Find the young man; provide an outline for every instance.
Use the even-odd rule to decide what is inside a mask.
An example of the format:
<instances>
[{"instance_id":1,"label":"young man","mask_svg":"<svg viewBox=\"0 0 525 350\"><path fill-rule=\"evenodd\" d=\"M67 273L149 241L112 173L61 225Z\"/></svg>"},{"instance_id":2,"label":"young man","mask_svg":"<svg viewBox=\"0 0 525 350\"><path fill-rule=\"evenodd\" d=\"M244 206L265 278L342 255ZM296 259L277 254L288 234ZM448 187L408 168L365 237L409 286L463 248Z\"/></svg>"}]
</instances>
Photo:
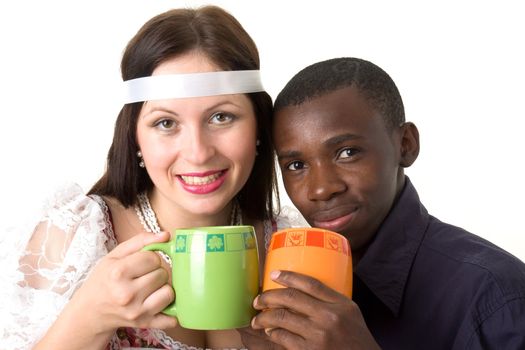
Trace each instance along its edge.
<instances>
[{"instance_id":1,"label":"young man","mask_svg":"<svg viewBox=\"0 0 525 350\"><path fill-rule=\"evenodd\" d=\"M289 288L265 291L253 302L256 308L263 311L252 320L252 329L241 330L244 344L251 349L525 349L525 263L487 241L462 229L442 222L428 214L404 170L416 160L419 152L419 135L415 124L405 121L403 103L395 83L382 69L367 61L354 58L339 58L313 64L300 72L290 81L276 99L273 130L275 146L286 190L293 202L312 226L329 229L345 235L351 242L354 266L354 282L353 301L311 278L285 271L274 272L272 279Z\"/></svg>"}]
</instances>

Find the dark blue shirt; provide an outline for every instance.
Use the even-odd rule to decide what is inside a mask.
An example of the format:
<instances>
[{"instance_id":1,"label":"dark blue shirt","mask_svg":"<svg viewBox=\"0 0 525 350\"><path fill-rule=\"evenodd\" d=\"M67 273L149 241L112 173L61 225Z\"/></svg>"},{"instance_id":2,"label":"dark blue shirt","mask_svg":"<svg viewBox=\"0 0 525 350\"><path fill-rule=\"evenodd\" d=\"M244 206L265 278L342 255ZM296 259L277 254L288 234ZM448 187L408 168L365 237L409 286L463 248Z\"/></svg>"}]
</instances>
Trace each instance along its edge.
<instances>
[{"instance_id":1,"label":"dark blue shirt","mask_svg":"<svg viewBox=\"0 0 525 350\"><path fill-rule=\"evenodd\" d=\"M368 326L376 340L383 349L525 349L525 264L509 253L489 242L460 228L442 222L428 214L410 181L406 177L406 184L400 196L364 255L355 268L354 301L359 305Z\"/></svg>"}]
</instances>

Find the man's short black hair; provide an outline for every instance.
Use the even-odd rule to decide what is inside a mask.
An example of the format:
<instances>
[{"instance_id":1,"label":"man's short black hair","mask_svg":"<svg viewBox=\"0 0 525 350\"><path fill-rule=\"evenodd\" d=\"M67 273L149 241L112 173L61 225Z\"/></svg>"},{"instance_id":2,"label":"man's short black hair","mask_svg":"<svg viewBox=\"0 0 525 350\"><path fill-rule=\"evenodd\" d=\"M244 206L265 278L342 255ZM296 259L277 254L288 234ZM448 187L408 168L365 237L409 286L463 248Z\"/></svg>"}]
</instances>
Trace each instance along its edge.
<instances>
[{"instance_id":1,"label":"man's short black hair","mask_svg":"<svg viewBox=\"0 0 525 350\"><path fill-rule=\"evenodd\" d=\"M299 105L309 100L338 89L355 86L359 91L384 118L386 126L392 129L402 124L405 120L404 108L401 96L394 82L386 72L375 64L359 58L344 57L331 59L315 63L303 69L294 76L277 96L274 107L275 112L282 108L289 106Z\"/></svg>"}]
</instances>

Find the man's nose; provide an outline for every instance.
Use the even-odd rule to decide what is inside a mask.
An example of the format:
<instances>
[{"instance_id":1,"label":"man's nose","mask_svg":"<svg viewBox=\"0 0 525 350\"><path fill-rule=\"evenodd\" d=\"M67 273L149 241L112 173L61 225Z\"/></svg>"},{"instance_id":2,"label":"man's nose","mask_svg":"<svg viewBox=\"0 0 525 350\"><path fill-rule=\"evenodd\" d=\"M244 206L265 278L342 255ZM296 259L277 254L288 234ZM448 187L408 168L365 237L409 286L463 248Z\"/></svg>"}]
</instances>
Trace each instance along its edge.
<instances>
[{"instance_id":1,"label":"man's nose","mask_svg":"<svg viewBox=\"0 0 525 350\"><path fill-rule=\"evenodd\" d=\"M346 191L347 187L346 183L338 176L336 171L321 165L315 165L317 166L312 166L307 176L308 195L308 199L312 201L325 201L329 200L335 196Z\"/></svg>"}]
</instances>

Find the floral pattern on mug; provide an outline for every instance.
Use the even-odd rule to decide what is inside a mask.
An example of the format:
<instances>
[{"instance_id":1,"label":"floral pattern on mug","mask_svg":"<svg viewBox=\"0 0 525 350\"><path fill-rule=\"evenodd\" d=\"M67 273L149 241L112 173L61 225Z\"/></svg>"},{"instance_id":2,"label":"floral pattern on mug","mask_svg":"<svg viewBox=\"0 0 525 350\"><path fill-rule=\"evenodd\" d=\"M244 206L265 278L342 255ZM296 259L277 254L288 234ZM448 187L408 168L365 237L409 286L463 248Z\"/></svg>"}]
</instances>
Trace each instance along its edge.
<instances>
[{"instance_id":1,"label":"floral pattern on mug","mask_svg":"<svg viewBox=\"0 0 525 350\"><path fill-rule=\"evenodd\" d=\"M288 241L287 242L287 246L300 246L304 245L304 240L305 232L301 231L295 232L291 231L293 232L289 232L287 236Z\"/></svg>"},{"instance_id":2,"label":"floral pattern on mug","mask_svg":"<svg viewBox=\"0 0 525 350\"><path fill-rule=\"evenodd\" d=\"M176 245L176 252L185 252L186 250L186 235L180 235L182 236L177 236Z\"/></svg>"},{"instance_id":3,"label":"floral pattern on mug","mask_svg":"<svg viewBox=\"0 0 525 350\"><path fill-rule=\"evenodd\" d=\"M224 235L220 234L216 234L214 235L208 235L207 241L207 251L224 251Z\"/></svg>"},{"instance_id":4,"label":"floral pattern on mug","mask_svg":"<svg viewBox=\"0 0 525 350\"><path fill-rule=\"evenodd\" d=\"M245 249L251 249L255 248L255 239L253 235L249 233L244 233Z\"/></svg>"}]
</instances>

